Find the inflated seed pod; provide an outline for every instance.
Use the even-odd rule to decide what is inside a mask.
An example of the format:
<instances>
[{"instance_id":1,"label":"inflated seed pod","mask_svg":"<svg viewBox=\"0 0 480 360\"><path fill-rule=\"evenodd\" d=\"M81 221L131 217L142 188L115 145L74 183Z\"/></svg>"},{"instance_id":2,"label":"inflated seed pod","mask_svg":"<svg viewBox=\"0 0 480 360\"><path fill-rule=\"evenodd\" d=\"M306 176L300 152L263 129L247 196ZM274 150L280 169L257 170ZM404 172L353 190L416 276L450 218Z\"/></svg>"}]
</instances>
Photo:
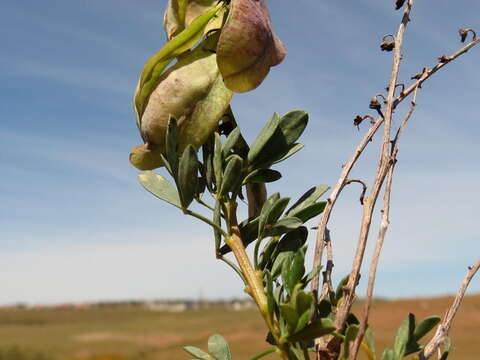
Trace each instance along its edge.
<instances>
[{"instance_id":1,"label":"inflated seed pod","mask_svg":"<svg viewBox=\"0 0 480 360\"><path fill-rule=\"evenodd\" d=\"M227 87L235 92L244 92L252 90L259 86L268 73L271 67L280 63L286 55L285 47L273 30L268 10L263 0L231 0L229 14L220 36L217 48L217 62Z\"/></svg>"},{"instance_id":2,"label":"inflated seed pod","mask_svg":"<svg viewBox=\"0 0 480 360\"><path fill-rule=\"evenodd\" d=\"M144 111L140 118L139 129L145 144L135 147L130 154L130 162L140 170L149 170L163 166L160 155L165 149L165 135L169 117L172 116L176 118L179 126L179 153L190 143L197 148L202 145L216 128L220 119L227 109L233 93L225 87L217 66L216 57L208 48L207 43L202 43L194 50L165 72L161 77L158 85L149 97Z\"/></svg>"}]
</instances>

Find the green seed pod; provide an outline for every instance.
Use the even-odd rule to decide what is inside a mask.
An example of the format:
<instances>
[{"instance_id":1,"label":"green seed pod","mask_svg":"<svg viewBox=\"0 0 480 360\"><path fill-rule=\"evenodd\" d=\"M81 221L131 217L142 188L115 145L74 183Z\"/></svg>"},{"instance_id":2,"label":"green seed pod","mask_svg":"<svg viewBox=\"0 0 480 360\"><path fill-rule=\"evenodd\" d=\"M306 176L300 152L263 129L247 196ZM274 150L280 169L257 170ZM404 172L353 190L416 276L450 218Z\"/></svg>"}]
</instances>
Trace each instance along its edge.
<instances>
[{"instance_id":1,"label":"green seed pod","mask_svg":"<svg viewBox=\"0 0 480 360\"><path fill-rule=\"evenodd\" d=\"M216 128L220 119L227 109L233 93L225 87L216 63L216 55L209 51L205 41L194 50L161 75L158 85L151 94L139 122L139 129L145 144L134 148L130 155L130 161L137 168L143 170L150 170L164 165L159 155L165 151L165 136L169 117L172 116L177 119L179 130L179 150L180 154L191 143L196 149L202 145Z\"/></svg>"},{"instance_id":2,"label":"green seed pod","mask_svg":"<svg viewBox=\"0 0 480 360\"><path fill-rule=\"evenodd\" d=\"M271 67L280 63L286 55L286 50L282 42L276 35L273 30L268 10L263 0L231 0L229 14L220 36L217 48L217 60L220 71L227 87L235 92L244 92L252 90L259 86L268 73Z\"/></svg>"}]
</instances>

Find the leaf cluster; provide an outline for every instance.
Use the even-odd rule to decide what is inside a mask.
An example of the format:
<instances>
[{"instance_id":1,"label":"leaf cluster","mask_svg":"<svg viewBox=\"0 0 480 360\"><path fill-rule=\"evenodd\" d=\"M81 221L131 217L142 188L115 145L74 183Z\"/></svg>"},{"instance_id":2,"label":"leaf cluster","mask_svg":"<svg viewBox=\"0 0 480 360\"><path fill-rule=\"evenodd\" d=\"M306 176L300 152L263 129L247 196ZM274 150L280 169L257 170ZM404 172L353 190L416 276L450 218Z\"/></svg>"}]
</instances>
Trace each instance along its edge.
<instances>
[{"instance_id":1,"label":"leaf cluster","mask_svg":"<svg viewBox=\"0 0 480 360\"><path fill-rule=\"evenodd\" d=\"M215 241L215 256L229 264L247 284L245 271L226 258L232 250L227 241L236 230L244 247L253 246L253 269L260 277L267 303L265 311L260 309L270 326L266 341L293 360L308 360L314 345L314 339L327 335L336 336L342 342L341 359L348 359L351 345L359 334L359 322L353 313L349 314L345 330L342 334L335 333L335 322L336 310L342 303L348 276L339 282L337 288L317 304L314 294L308 290L308 285L321 271L320 267L307 272L305 266L305 256L307 249L308 228L305 223L323 212L327 202L319 200L329 188L325 185L318 185L311 188L292 204L290 197L282 197L280 193L274 193L263 202L258 213L240 222L237 221L237 207L248 185L278 181L282 176L280 172L271 168L276 164L287 159L304 146L297 142L308 122L308 115L301 111L293 111L281 116L275 113L249 147L235 123L223 123L230 126L223 139L219 132L215 132L201 150L201 155L190 144L180 155L178 151L178 125L174 118L170 119L165 139L166 150L161 156L173 183L160 175L149 171L140 173L139 178L141 183L149 192L180 209L186 214L200 219L212 227ZM429 317L417 324L411 313L399 328L393 349L386 349L383 353L381 360L397 360L422 350L419 340L438 324L439 317ZM232 358L227 344L221 336L215 335L209 339L208 353L193 347L185 347L186 351L197 359L223 360ZM375 360L375 347L372 333L368 330L365 339L361 346L370 360ZM191 205L195 202L204 207L210 215L199 214ZM449 355L447 346L443 360Z\"/></svg>"},{"instance_id":2,"label":"leaf cluster","mask_svg":"<svg viewBox=\"0 0 480 360\"><path fill-rule=\"evenodd\" d=\"M439 316L431 316L424 319L418 323L416 321L415 315L410 313L406 319L402 323L398 329L395 339L393 349L385 349L380 360L400 360L409 355L419 352L424 348L417 342L438 325L441 320ZM446 360L450 350L450 342L448 341L441 359Z\"/></svg>"}]
</instances>

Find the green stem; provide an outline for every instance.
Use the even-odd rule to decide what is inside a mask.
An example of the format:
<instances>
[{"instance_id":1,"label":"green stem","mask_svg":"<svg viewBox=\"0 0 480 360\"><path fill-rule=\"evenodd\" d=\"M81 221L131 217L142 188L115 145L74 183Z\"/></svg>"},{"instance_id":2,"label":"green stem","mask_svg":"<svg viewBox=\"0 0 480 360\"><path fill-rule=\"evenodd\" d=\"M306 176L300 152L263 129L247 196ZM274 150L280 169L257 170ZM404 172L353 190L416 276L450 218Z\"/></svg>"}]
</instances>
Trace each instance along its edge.
<instances>
[{"instance_id":1,"label":"green stem","mask_svg":"<svg viewBox=\"0 0 480 360\"><path fill-rule=\"evenodd\" d=\"M254 265L255 269L257 269L259 268L258 263L258 256L260 245L263 239L264 238L258 238L255 244L254 251Z\"/></svg>"},{"instance_id":2,"label":"green stem","mask_svg":"<svg viewBox=\"0 0 480 360\"><path fill-rule=\"evenodd\" d=\"M272 348L267 350L266 350L251 358L250 360L257 360L265 356L275 352L278 349L276 348Z\"/></svg>"},{"instance_id":3,"label":"green stem","mask_svg":"<svg viewBox=\"0 0 480 360\"><path fill-rule=\"evenodd\" d=\"M207 203L202 200L203 199L197 198L196 201L200 204L212 211L216 210L215 209Z\"/></svg>"},{"instance_id":4,"label":"green stem","mask_svg":"<svg viewBox=\"0 0 480 360\"><path fill-rule=\"evenodd\" d=\"M218 256L217 258L222 261L226 263L229 266L237 273L244 283L246 286L247 284L246 280L245 278L242 273L242 272L239 267L234 264L233 262L226 258L222 256Z\"/></svg>"},{"instance_id":5,"label":"green stem","mask_svg":"<svg viewBox=\"0 0 480 360\"><path fill-rule=\"evenodd\" d=\"M278 338L278 329L268 311L268 302L263 283L263 276L261 272L255 270L251 263L242 240L238 226L236 211L236 202L227 202L227 218L230 225L230 235L225 238L225 242L231 249L244 276L247 286L246 291L254 300L267 326L271 333L275 338L280 355L283 360L289 360L288 351L284 344L281 344Z\"/></svg>"},{"instance_id":6,"label":"green stem","mask_svg":"<svg viewBox=\"0 0 480 360\"><path fill-rule=\"evenodd\" d=\"M192 216L204 222L218 230L225 238L228 237L228 234L220 227L209 219L203 216L188 209L184 209L184 214Z\"/></svg>"},{"instance_id":7,"label":"green stem","mask_svg":"<svg viewBox=\"0 0 480 360\"><path fill-rule=\"evenodd\" d=\"M267 298L264 290L263 281L253 267L249 259L239 233L238 227L232 227L230 236L226 238L225 243L230 247L245 278L247 283L247 293L252 296L265 320L269 326L270 330L274 330L271 320L268 314L268 307Z\"/></svg>"}]
</instances>

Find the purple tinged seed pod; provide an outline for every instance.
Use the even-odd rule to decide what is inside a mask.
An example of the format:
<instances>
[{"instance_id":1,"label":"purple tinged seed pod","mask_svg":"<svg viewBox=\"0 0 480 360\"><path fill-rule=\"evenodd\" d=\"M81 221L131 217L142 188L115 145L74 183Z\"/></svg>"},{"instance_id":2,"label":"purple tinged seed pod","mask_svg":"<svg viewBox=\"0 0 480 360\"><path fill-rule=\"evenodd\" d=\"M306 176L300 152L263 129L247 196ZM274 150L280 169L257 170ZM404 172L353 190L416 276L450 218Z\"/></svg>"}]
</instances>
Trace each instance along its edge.
<instances>
[{"instance_id":1,"label":"purple tinged seed pod","mask_svg":"<svg viewBox=\"0 0 480 360\"><path fill-rule=\"evenodd\" d=\"M259 86L267 75L271 67L280 63L286 55L286 49L283 43L276 35L273 29L268 10L263 0L231 0L230 7L230 12L221 33L217 47L217 62L227 88L235 92L246 92L254 89Z\"/></svg>"}]
</instances>

